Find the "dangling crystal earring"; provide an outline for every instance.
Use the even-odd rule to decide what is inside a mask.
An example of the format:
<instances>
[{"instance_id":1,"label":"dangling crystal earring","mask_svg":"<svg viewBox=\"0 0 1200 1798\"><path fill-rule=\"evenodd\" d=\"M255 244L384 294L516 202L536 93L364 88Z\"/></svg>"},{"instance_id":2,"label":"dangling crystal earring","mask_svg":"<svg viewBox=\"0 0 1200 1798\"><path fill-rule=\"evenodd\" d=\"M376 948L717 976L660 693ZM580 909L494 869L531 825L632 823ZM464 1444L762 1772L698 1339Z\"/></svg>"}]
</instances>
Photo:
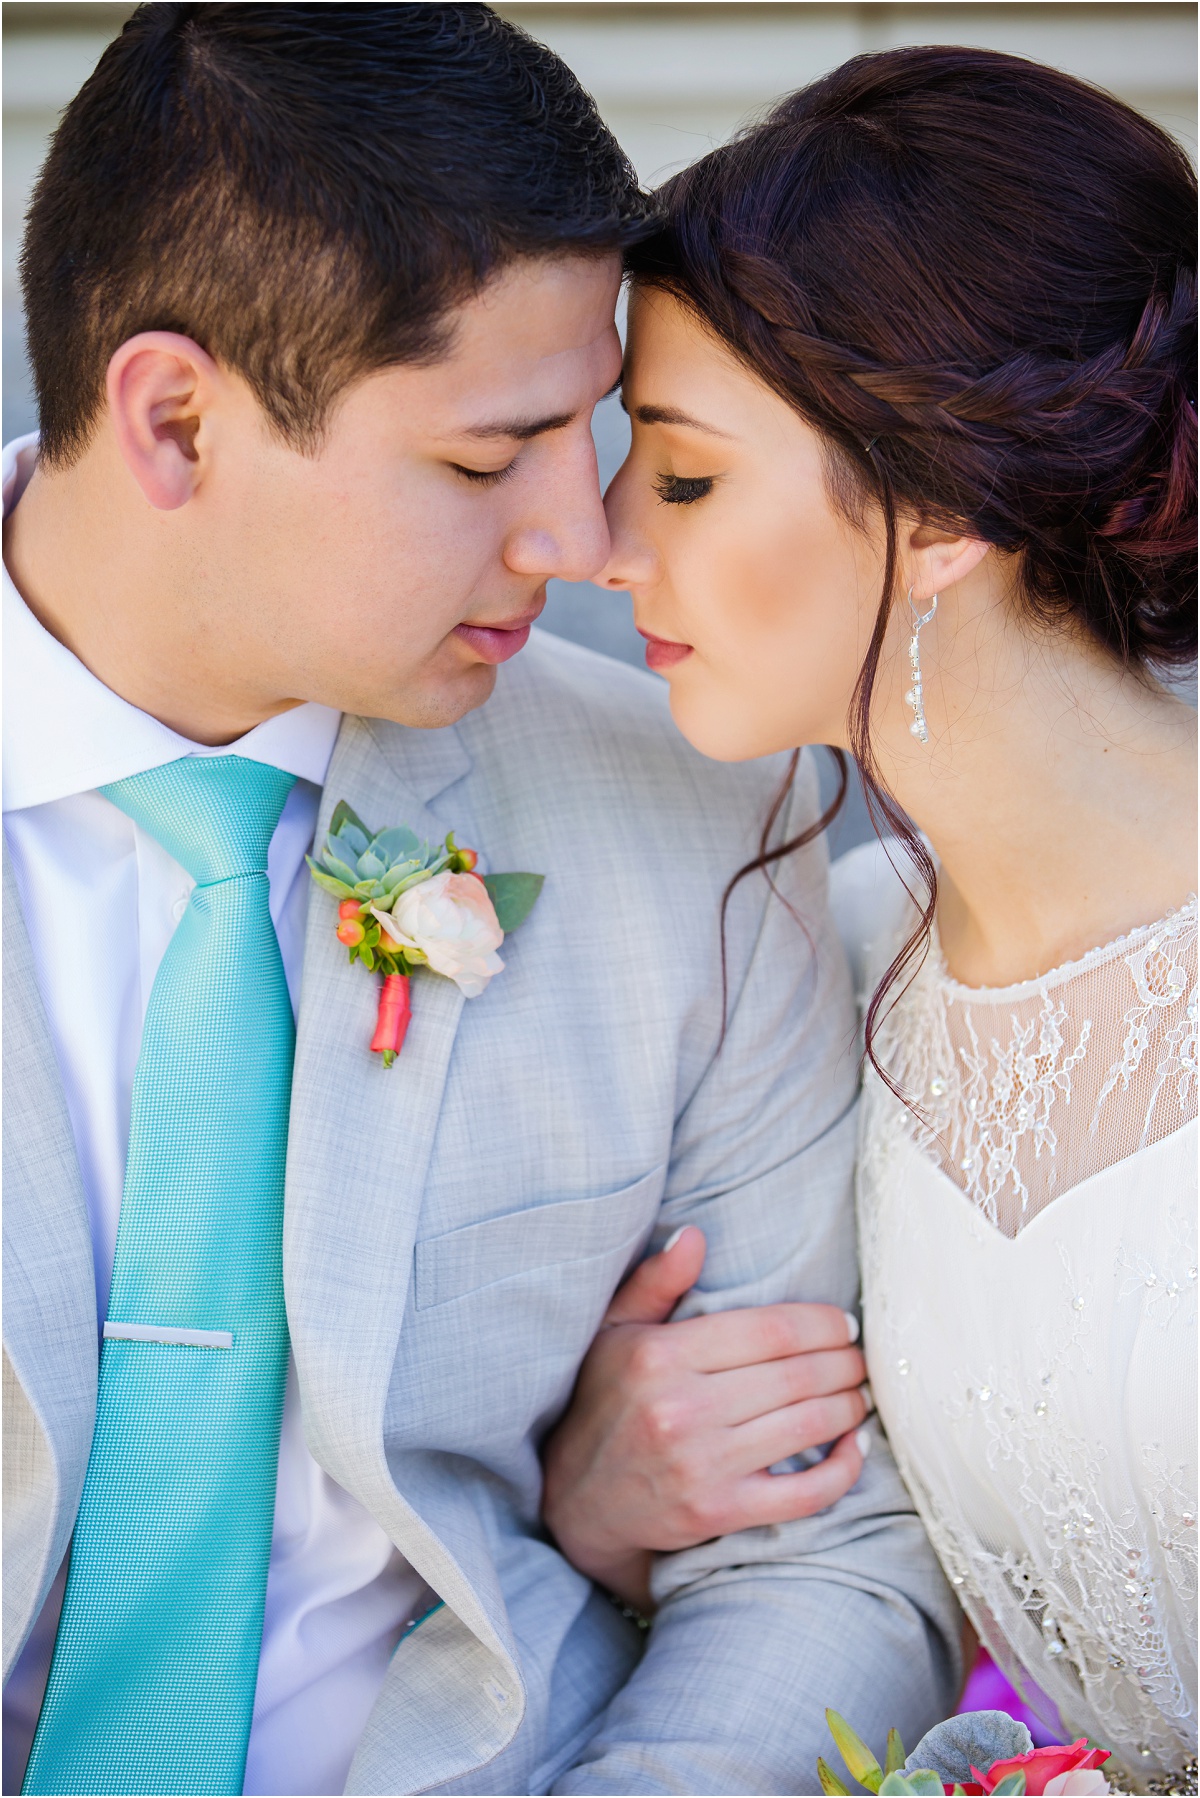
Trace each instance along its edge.
<instances>
[{"instance_id":1,"label":"dangling crystal earring","mask_svg":"<svg viewBox=\"0 0 1200 1798\"><path fill-rule=\"evenodd\" d=\"M909 728L912 735L923 743L928 743L928 730L924 711L919 639L921 629L933 619L938 605L938 594L933 595L929 610L922 615L917 613L912 601L913 588L909 589L908 602L913 622L913 629L909 646L909 652L912 686L905 695L906 702L914 711L914 719Z\"/></svg>"}]
</instances>

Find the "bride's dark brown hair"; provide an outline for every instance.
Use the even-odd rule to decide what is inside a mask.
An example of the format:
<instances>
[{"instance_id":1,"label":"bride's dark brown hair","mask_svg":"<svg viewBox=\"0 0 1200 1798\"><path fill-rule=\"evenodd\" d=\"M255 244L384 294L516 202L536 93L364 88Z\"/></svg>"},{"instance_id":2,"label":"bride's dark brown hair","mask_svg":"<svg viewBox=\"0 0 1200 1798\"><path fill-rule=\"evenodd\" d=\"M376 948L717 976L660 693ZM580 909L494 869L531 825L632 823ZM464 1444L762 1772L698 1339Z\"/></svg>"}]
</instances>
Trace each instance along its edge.
<instances>
[{"instance_id":1,"label":"bride's dark brown hair","mask_svg":"<svg viewBox=\"0 0 1200 1798\"><path fill-rule=\"evenodd\" d=\"M1188 158L1166 133L1114 98L1049 67L988 51L931 46L860 56L779 104L764 121L677 175L661 190L662 228L627 254L631 277L674 295L822 436L831 498L857 524L882 514L887 539L881 600L847 723L874 828L897 836L927 897L914 896L923 917L876 990L866 1020L867 1051L876 1066L872 1042L888 992L924 957L936 903L936 873L926 847L881 781L870 738L872 693L897 582L897 515L968 533L1017 558L1020 603L1034 622L1083 633L1132 670L1167 671L1192 665L1196 651L1196 184ZM764 832L761 852L732 883L810 841L833 819L846 785L841 754L841 791L825 815L802 836L771 846L786 789Z\"/></svg>"}]
</instances>

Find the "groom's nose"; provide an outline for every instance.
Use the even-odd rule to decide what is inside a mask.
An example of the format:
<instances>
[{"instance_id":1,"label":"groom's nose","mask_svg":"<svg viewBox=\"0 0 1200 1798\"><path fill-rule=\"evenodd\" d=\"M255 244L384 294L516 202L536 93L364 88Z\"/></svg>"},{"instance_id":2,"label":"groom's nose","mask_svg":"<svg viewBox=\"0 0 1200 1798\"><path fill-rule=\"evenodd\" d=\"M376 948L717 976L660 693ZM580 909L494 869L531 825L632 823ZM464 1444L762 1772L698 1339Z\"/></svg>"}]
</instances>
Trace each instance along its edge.
<instances>
[{"instance_id":1,"label":"groom's nose","mask_svg":"<svg viewBox=\"0 0 1200 1798\"><path fill-rule=\"evenodd\" d=\"M506 536L504 563L515 573L577 581L587 580L603 566L609 554L609 535L602 499L594 447L589 432L574 442L562 441L554 446L556 453L546 458L541 479L531 485L530 501Z\"/></svg>"}]
</instances>

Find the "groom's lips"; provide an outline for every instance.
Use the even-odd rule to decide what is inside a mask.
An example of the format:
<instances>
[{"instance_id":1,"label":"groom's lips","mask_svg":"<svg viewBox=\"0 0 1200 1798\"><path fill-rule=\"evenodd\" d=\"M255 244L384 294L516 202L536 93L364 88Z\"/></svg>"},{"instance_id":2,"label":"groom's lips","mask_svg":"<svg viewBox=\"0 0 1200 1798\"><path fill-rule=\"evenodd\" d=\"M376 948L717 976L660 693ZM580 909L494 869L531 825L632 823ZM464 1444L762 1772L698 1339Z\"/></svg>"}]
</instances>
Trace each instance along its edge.
<instances>
[{"instance_id":1,"label":"groom's lips","mask_svg":"<svg viewBox=\"0 0 1200 1798\"><path fill-rule=\"evenodd\" d=\"M469 646L482 661L494 665L502 664L517 654L527 643L532 626L543 610L546 602L544 592L535 605L513 619L502 624L489 625L464 623L457 626L454 634Z\"/></svg>"}]
</instances>

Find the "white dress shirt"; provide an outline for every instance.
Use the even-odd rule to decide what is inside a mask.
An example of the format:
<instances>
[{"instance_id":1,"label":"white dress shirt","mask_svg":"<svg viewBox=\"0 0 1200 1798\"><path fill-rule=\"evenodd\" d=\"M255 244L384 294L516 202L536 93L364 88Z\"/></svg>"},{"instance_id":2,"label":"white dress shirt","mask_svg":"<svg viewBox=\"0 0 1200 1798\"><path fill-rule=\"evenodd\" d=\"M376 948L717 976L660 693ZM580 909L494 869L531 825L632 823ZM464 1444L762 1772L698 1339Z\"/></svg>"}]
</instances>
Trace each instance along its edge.
<instances>
[{"instance_id":1,"label":"white dress shirt","mask_svg":"<svg viewBox=\"0 0 1200 1798\"><path fill-rule=\"evenodd\" d=\"M305 861L341 714L310 702L269 720L232 744L212 750L183 738L103 685L34 618L5 571L3 579L4 678L3 822L76 1143L93 1242L98 1328L106 1313L127 1152L132 1086L148 998L160 961L195 883L163 847L95 789L189 754L235 754L274 765L297 776L269 848L270 907L294 1007L298 998L309 882ZM289 1362L263 1638L244 1793L337 1795L402 1628L420 1605L425 1588L372 1517L316 1465L304 1443L294 1366ZM60 1577L4 1694L5 1784L27 1755L49 1666L61 1597ZM16 504L33 470L37 438L27 436L3 450L3 512Z\"/></svg>"}]
</instances>

